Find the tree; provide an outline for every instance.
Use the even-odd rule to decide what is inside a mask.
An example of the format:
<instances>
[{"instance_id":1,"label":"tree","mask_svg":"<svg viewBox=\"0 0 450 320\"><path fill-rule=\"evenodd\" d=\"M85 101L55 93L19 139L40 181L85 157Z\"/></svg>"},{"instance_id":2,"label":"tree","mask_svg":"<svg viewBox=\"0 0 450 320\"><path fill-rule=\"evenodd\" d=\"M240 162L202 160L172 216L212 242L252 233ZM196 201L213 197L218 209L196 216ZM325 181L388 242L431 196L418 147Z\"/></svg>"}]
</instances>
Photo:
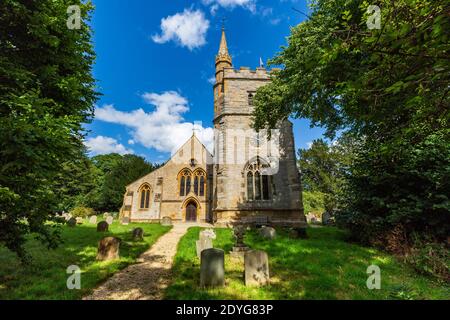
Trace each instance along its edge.
<instances>
[{"instance_id":1,"label":"tree","mask_svg":"<svg viewBox=\"0 0 450 320\"><path fill-rule=\"evenodd\" d=\"M95 57L91 41L91 31L86 22L93 7L91 3L79 0L31 0L27 1L11 0L2 0L0 4L0 242L16 253L26 262L27 255L23 247L27 234L33 233L50 247L54 247L58 241L58 233L53 224L45 224L49 220L54 220L54 213L57 208L57 197L53 188L54 180L63 168L64 164L77 157L82 146L83 134L82 123L88 122L92 118L94 104L98 96L91 70ZM68 15L66 12L69 5L79 5L83 19L80 30L70 30L67 26Z\"/></svg>"},{"instance_id":2,"label":"tree","mask_svg":"<svg viewBox=\"0 0 450 320\"><path fill-rule=\"evenodd\" d=\"M147 162L144 158L134 155L107 154L103 155L95 156L92 160L97 172L95 179L95 188L90 191L85 197L84 204L98 211L116 211L121 207L124 194L126 189L126 185L151 172L159 167Z\"/></svg>"},{"instance_id":3,"label":"tree","mask_svg":"<svg viewBox=\"0 0 450 320\"><path fill-rule=\"evenodd\" d=\"M344 130L358 138L359 144L355 151L354 160L347 170L347 187L344 200L345 206L340 215L342 224L350 230L355 239L368 243L375 243L386 246L395 230L401 229L404 236L396 242L406 244L415 236L431 236L438 241L444 241L450 230L448 216L450 212L450 132L448 121L450 117L450 65L448 33L450 22L448 1L442 0L380 0L375 2L381 9L381 29L369 29L367 25L369 1L347 0L314 0L310 18L292 29L288 45L270 63L285 67L274 74L271 84L260 88L255 97L255 128L274 127L277 122L290 116L310 118L314 124L326 127L326 137L333 138L338 130Z\"/></svg>"}]
</instances>

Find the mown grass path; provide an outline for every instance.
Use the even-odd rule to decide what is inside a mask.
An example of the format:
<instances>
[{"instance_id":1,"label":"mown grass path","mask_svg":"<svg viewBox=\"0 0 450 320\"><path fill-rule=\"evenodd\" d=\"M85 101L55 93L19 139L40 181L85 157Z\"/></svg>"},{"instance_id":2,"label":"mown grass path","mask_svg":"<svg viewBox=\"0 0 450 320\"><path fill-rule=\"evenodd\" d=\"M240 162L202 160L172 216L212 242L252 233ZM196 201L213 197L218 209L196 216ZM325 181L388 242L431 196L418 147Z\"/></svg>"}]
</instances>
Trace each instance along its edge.
<instances>
[{"instance_id":1,"label":"mown grass path","mask_svg":"<svg viewBox=\"0 0 450 320\"><path fill-rule=\"evenodd\" d=\"M252 248L268 251L271 280L271 285L259 288L245 287L243 279L243 263L230 258L229 253L233 245L232 233L230 229L215 229L218 238L214 240L214 247L223 249L225 253L225 287L216 289L204 289L199 287L199 278L200 262L196 255L195 242L198 238L200 228L191 228L181 240L174 261L173 273L175 277L165 293L165 299L450 299L450 287L443 283L438 283L431 279L417 274L408 266L400 262L394 257L373 248L364 247L346 242L344 232L332 227L308 228L309 240L290 239L286 232L279 230L277 238L272 241L261 239L255 230L246 235L245 242ZM369 290L366 285L368 276L367 267L374 264L381 268L381 290Z\"/></svg>"},{"instance_id":2,"label":"mown grass path","mask_svg":"<svg viewBox=\"0 0 450 320\"><path fill-rule=\"evenodd\" d=\"M175 224L171 230L160 238L153 246L140 257L137 264L131 265L125 269L117 273L99 287L95 289L91 295L85 297L86 300L147 300L162 299L164 291L170 281L172 264L177 249L177 245L180 239L186 232L190 225L184 224Z\"/></svg>"}]
</instances>

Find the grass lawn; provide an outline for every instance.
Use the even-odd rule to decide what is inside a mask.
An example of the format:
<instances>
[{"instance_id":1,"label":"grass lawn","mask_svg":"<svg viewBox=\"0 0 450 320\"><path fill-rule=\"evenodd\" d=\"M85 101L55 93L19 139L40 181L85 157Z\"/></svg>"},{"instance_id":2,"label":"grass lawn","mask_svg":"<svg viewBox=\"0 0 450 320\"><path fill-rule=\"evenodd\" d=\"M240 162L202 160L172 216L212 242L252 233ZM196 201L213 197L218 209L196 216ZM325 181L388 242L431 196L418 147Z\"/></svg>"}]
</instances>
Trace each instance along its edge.
<instances>
[{"instance_id":1,"label":"grass lawn","mask_svg":"<svg viewBox=\"0 0 450 320\"><path fill-rule=\"evenodd\" d=\"M277 239L272 241L260 239L256 231L249 232L244 241L252 248L268 251L271 280L271 285L259 288L245 286L243 280L243 264L230 259L228 252L232 249L233 241L231 229L216 229L217 239L214 240L214 247L225 250L225 287L218 289L199 289L199 260L196 256L195 242L201 229L196 227L190 229L180 241L174 263L174 281L166 290L166 299L337 299L450 299L450 287L417 274L406 265L397 261L394 257L374 249L344 242L345 233L333 227L315 228L308 228L309 240L288 239L287 233L279 230ZM372 264L378 265L381 270L381 290L370 290L366 288L367 267Z\"/></svg>"},{"instance_id":2,"label":"grass lawn","mask_svg":"<svg viewBox=\"0 0 450 320\"><path fill-rule=\"evenodd\" d=\"M79 299L104 280L119 270L135 262L137 257L146 250L162 235L168 231L171 227L164 227L158 224L131 224L124 226L115 221L110 227L108 233L100 233L96 231L96 225L84 224L71 229L65 225L62 229L62 237L64 241L56 250L48 250L38 241L30 238L26 246L33 258L32 265L25 267L20 264L15 255L3 247L0 247L0 300L7 299ZM103 236L112 235L122 238L120 249L120 259L112 262L96 262L96 256L98 242ZM82 269L81 280L81 290L68 290L66 284L67 279L66 268L71 265L77 265ZM144 241L134 243L131 238L131 230L136 227L144 228Z\"/></svg>"}]
</instances>

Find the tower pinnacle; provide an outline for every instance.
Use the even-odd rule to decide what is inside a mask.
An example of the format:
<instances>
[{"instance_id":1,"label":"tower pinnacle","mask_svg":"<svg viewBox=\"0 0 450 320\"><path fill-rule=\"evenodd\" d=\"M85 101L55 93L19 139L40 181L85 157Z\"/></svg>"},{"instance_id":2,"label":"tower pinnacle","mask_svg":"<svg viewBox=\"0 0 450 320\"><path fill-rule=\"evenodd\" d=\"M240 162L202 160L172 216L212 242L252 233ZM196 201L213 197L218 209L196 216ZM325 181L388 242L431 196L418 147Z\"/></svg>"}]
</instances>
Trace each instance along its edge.
<instances>
[{"instance_id":1,"label":"tower pinnacle","mask_svg":"<svg viewBox=\"0 0 450 320\"><path fill-rule=\"evenodd\" d=\"M232 60L230 55L229 55L226 38L225 29L223 25L222 28L222 33L220 45L218 54L216 57L216 65L222 62L228 63L230 67L232 64Z\"/></svg>"}]
</instances>

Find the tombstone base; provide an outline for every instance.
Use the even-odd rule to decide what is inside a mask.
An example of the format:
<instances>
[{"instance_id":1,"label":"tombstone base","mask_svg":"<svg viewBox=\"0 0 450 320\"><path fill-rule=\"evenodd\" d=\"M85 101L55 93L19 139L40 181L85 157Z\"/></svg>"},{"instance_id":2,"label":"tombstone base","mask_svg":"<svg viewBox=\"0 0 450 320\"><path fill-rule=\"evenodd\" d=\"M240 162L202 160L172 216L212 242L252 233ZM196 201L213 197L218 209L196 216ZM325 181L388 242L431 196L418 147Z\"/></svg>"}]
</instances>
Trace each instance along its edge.
<instances>
[{"instance_id":1,"label":"tombstone base","mask_svg":"<svg viewBox=\"0 0 450 320\"><path fill-rule=\"evenodd\" d=\"M239 259L243 259L245 255L246 252L250 250L250 248L246 246L235 246L231 252L230 251L230 256L233 258Z\"/></svg>"}]
</instances>

